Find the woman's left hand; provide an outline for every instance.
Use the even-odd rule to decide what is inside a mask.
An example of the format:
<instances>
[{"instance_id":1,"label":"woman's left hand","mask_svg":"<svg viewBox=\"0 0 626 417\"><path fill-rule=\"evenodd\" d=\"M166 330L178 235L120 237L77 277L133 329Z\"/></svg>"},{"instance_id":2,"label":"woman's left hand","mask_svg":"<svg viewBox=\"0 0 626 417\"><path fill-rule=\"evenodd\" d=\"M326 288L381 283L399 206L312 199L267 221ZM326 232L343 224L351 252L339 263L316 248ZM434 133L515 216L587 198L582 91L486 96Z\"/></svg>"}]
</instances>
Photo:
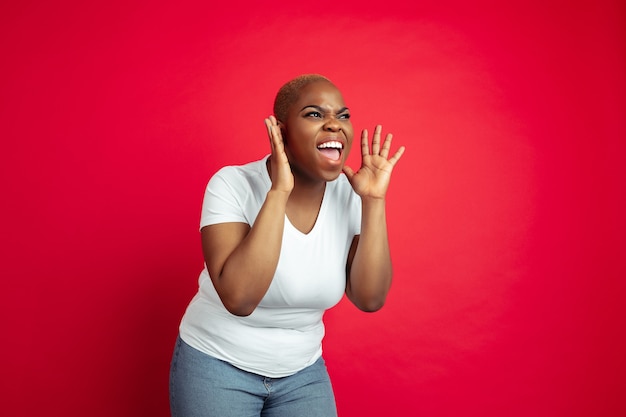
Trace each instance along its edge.
<instances>
[{"instance_id":1,"label":"woman's left hand","mask_svg":"<svg viewBox=\"0 0 626 417\"><path fill-rule=\"evenodd\" d=\"M392 170L403 154L405 150L404 146L400 147L390 158L389 155L392 139L392 134L387 134L384 141L381 146L381 136L382 126L377 124L372 140L371 153L368 138L368 131L364 129L361 136L361 142L362 164L359 170L356 172L348 166L344 166L343 170L356 193L362 198L384 199L389 185Z\"/></svg>"}]
</instances>

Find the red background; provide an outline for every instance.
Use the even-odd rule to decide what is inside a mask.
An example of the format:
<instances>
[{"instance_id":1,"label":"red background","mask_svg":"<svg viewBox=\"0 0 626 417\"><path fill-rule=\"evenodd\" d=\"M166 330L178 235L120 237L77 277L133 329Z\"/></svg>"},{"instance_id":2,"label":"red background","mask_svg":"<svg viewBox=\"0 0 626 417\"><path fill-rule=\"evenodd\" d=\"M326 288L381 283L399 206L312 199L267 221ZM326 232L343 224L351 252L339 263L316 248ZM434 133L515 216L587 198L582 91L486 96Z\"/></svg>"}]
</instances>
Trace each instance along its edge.
<instances>
[{"instance_id":1,"label":"red background","mask_svg":"<svg viewBox=\"0 0 626 417\"><path fill-rule=\"evenodd\" d=\"M269 152L262 119L270 114L274 94L283 82L303 72L327 74L343 91L357 130L382 123L408 150L395 172L389 195L389 225L396 274L388 303L379 314L363 314L345 301L328 313L325 352L341 416L409 415L432 416L623 416L626 367L625 305L626 250L626 7L622 1L526 2L506 7L474 2L438 2L439 6L390 0L366 6L356 1L330 2L322 0L294 5L191 2L4 2L0 9L0 105L2 225L2 326L0 414L10 416L168 416L167 371L179 320L195 289L202 262L197 226L203 191L208 178L221 166L254 160ZM358 165L358 152L352 152L351 165Z\"/></svg>"}]
</instances>

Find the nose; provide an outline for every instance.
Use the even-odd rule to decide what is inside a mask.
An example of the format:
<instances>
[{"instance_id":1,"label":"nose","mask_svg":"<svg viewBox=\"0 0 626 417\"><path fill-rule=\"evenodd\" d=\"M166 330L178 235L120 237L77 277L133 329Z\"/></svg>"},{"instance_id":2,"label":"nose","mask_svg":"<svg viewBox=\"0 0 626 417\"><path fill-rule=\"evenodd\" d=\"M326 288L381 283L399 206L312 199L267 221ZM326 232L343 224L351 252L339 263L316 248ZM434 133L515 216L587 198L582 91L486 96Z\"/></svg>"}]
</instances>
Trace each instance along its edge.
<instances>
[{"instance_id":1,"label":"nose","mask_svg":"<svg viewBox=\"0 0 626 417\"><path fill-rule=\"evenodd\" d=\"M326 121L324 125L324 130L329 131L336 132L340 130L341 130L341 126L338 120L334 117L329 117Z\"/></svg>"}]
</instances>

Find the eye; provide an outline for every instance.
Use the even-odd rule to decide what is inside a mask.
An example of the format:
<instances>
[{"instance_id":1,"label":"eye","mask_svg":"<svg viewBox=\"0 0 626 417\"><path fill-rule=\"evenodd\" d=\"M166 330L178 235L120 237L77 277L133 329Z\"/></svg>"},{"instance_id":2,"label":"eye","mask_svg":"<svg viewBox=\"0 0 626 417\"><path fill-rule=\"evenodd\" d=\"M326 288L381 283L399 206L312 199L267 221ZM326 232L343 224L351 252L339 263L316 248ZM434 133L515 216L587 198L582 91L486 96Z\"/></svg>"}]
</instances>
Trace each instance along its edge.
<instances>
[{"instance_id":1,"label":"eye","mask_svg":"<svg viewBox=\"0 0 626 417\"><path fill-rule=\"evenodd\" d=\"M320 118L322 117L321 113L317 111L312 111L305 114L305 117L309 117Z\"/></svg>"},{"instance_id":2,"label":"eye","mask_svg":"<svg viewBox=\"0 0 626 417\"><path fill-rule=\"evenodd\" d=\"M350 119L351 116L350 113L344 113L340 115L337 117L340 119Z\"/></svg>"}]
</instances>

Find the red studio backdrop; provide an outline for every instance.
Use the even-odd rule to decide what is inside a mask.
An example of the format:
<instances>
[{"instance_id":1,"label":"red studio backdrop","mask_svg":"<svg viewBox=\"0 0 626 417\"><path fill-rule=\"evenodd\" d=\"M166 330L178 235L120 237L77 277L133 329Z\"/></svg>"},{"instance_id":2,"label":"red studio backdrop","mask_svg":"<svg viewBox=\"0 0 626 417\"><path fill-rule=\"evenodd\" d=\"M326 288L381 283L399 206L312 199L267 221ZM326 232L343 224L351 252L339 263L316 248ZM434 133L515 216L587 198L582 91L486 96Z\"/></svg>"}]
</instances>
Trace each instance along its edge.
<instances>
[{"instance_id":1,"label":"red studio backdrop","mask_svg":"<svg viewBox=\"0 0 626 417\"><path fill-rule=\"evenodd\" d=\"M332 2L324 0L304 4L185 1L172 2L4 2L0 8L0 104L2 227L0 318L2 323L0 414L7 416L168 416L168 368L179 320L196 287L202 264L198 225L204 186L218 167L255 160L270 152L262 119L270 114L274 94L283 82L302 73L324 73L342 89L357 131L380 124L408 149L395 171L387 204L395 271L394 284L386 306L376 314L361 313L345 300L326 314L325 355L334 384L340 416L624 416L626 380L626 4L622 1L520 2L507 6L478 2ZM358 151L351 153L350 166L359 165Z\"/></svg>"}]
</instances>

